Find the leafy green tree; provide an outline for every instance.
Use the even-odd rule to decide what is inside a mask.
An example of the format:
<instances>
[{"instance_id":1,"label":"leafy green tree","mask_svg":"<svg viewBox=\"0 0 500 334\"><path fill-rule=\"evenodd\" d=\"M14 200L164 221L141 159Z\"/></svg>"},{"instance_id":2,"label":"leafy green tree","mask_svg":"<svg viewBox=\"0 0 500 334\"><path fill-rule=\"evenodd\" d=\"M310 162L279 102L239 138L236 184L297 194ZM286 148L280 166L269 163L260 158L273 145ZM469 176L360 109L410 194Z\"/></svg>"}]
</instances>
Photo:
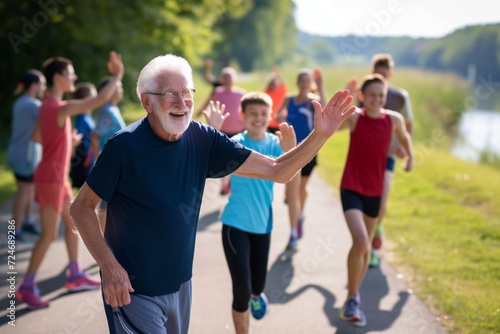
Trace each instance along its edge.
<instances>
[{"instance_id":1,"label":"leafy green tree","mask_svg":"<svg viewBox=\"0 0 500 334\"><path fill-rule=\"evenodd\" d=\"M80 81L96 82L107 73L105 65L110 49L122 54L126 69L126 74L124 78L125 98L134 99L135 82L139 71L149 60L158 55L172 53L186 57L194 67L201 64L201 58L210 51L215 40L219 38L212 28L218 18L228 11L239 11L245 1L241 0L145 0L141 1L125 0L110 0L106 1L88 0L75 1L63 0L33 0L29 1L0 1L0 32L3 37L0 43L0 70L5 79L0 82L0 103L5 106L11 104L13 98L10 94L14 89L19 76L28 68L40 69L44 60L53 56L63 56L72 60ZM0 122L4 125L10 124L10 111L1 114Z\"/></svg>"},{"instance_id":2,"label":"leafy green tree","mask_svg":"<svg viewBox=\"0 0 500 334\"><path fill-rule=\"evenodd\" d=\"M277 0L273 1L261 0L254 0L253 3L247 0L246 4L250 8L247 12L227 13L216 23L216 30L223 37L214 47L215 58L226 66L232 61L237 62L243 71L249 71L255 69L269 69L272 65L277 64L288 58L294 49L297 30L293 14L295 6L292 0Z\"/></svg>"}]
</instances>

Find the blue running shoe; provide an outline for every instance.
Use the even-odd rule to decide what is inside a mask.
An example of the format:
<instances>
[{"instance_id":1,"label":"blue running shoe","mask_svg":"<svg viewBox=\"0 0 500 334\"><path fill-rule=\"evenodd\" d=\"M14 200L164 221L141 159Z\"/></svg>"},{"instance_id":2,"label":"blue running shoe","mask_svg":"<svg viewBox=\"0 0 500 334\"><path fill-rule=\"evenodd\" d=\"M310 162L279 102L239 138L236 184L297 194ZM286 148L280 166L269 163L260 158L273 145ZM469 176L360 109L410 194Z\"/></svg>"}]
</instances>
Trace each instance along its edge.
<instances>
[{"instance_id":1,"label":"blue running shoe","mask_svg":"<svg viewBox=\"0 0 500 334\"><path fill-rule=\"evenodd\" d=\"M361 309L360 307L358 311L358 316L359 320L355 321L352 322L353 325L358 327L362 327L366 326L367 321L364 313Z\"/></svg>"},{"instance_id":2,"label":"blue running shoe","mask_svg":"<svg viewBox=\"0 0 500 334\"><path fill-rule=\"evenodd\" d=\"M263 318L265 316L268 302L266 297L264 293L261 293L260 295L256 297L252 296L250 300L250 306L252 315L255 319L259 320Z\"/></svg>"},{"instance_id":3,"label":"blue running shoe","mask_svg":"<svg viewBox=\"0 0 500 334\"><path fill-rule=\"evenodd\" d=\"M340 314L341 319L352 323L353 325L361 327L366 325L366 318L363 311L362 311L360 306L361 304L359 294L354 297L348 299L345 303L341 309Z\"/></svg>"}]
</instances>

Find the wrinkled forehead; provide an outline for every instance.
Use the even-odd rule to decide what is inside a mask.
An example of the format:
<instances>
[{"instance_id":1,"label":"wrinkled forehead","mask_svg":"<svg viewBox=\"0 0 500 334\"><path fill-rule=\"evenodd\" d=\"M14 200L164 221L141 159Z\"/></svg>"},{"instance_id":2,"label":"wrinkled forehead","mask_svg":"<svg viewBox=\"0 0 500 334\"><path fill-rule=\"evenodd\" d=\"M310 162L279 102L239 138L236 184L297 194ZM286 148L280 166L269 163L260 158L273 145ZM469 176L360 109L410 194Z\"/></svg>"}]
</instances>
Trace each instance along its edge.
<instances>
[{"instance_id":1,"label":"wrinkled forehead","mask_svg":"<svg viewBox=\"0 0 500 334\"><path fill-rule=\"evenodd\" d=\"M193 83L192 78L179 71L175 70L168 69L159 72L156 76L155 80L160 90L171 89L177 90L179 91L187 89L193 89Z\"/></svg>"}]
</instances>

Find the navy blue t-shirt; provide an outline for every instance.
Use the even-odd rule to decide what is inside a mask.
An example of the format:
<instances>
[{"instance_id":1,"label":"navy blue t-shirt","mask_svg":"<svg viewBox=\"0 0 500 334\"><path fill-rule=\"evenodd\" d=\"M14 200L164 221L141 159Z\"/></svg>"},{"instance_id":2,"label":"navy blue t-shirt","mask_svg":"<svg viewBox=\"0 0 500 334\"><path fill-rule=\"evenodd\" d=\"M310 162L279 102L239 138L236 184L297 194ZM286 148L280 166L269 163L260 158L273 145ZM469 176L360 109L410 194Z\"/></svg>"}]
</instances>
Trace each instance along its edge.
<instances>
[{"instance_id":1,"label":"navy blue t-shirt","mask_svg":"<svg viewBox=\"0 0 500 334\"><path fill-rule=\"evenodd\" d=\"M179 291L180 285L191 279L196 230L206 177L223 177L237 169L250 155L252 151L226 137L227 136L200 122L192 121L179 140L172 142L162 140L153 131L147 119L143 118L119 132L107 142L87 181L88 185L99 197L108 202L105 238L118 261L128 273L135 293L156 296Z\"/></svg>"}]
</instances>

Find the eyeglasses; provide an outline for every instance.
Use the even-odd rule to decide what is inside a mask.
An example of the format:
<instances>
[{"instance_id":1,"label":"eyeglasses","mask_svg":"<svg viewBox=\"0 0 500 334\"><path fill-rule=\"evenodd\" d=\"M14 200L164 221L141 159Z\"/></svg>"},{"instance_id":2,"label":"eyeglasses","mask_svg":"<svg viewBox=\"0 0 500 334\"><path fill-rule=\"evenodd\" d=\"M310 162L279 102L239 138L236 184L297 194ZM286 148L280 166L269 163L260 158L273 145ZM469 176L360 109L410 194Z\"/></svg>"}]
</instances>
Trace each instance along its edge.
<instances>
[{"instance_id":1,"label":"eyeglasses","mask_svg":"<svg viewBox=\"0 0 500 334\"><path fill-rule=\"evenodd\" d=\"M175 101L181 96L185 101L189 101L193 100L195 91L195 89L187 89L187 90L180 92L171 91L167 91L162 93L154 92L143 92L146 94L156 95L163 96L167 102L171 102Z\"/></svg>"}]
</instances>

